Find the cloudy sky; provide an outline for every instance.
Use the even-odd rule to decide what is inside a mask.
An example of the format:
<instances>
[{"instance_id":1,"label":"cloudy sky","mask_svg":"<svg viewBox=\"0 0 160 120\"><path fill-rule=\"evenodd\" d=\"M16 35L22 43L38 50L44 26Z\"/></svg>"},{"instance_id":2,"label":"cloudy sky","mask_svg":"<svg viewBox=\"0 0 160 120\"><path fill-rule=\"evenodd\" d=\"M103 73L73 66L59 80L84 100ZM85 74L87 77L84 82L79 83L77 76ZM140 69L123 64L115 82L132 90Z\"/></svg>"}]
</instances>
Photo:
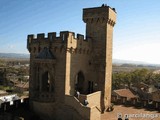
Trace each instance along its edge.
<instances>
[{"instance_id":1,"label":"cloudy sky","mask_svg":"<svg viewBox=\"0 0 160 120\"><path fill-rule=\"evenodd\" d=\"M0 0L0 52L11 53L28 53L26 46L26 39L28 34L46 33L51 32L55 32L59 33L61 31L68 30L76 33L85 34L85 25L82 20L82 9L85 8L101 6L103 3L115 8L117 12L117 21L114 29L113 52L113 58L120 59L128 60L141 61L152 63L156 63L160 64L160 17L160 0Z\"/></svg>"}]
</instances>

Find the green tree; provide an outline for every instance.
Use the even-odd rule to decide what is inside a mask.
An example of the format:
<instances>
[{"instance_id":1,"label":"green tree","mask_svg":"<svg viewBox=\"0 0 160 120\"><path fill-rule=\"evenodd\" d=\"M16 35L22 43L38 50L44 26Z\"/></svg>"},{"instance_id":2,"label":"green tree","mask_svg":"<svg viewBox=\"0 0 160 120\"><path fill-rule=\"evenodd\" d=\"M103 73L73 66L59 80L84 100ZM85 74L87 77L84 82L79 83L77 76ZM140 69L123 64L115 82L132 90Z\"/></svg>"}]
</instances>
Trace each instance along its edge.
<instances>
[{"instance_id":1,"label":"green tree","mask_svg":"<svg viewBox=\"0 0 160 120\"><path fill-rule=\"evenodd\" d=\"M150 72L148 69L143 69L145 68L141 69L138 69L132 72L132 78L131 82L135 84L138 84L140 82L145 82L147 77Z\"/></svg>"},{"instance_id":2,"label":"green tree","mask_svg":"<svg viewBox=\"0 0 160 120\"><path fill-rule=\"evenodd\" d=\"M137 69L133 71L129 72L125 72L113 73L112 78L112 88L114 89L118 89L122 86L128 85L126 86L130 87L131 85L132 84L137 85L138 83L143 82L147 84L149 84L153 81L160 81L160 74L153 74L153 72L147 69L143 69L145 68L141 69Z\"/></svg>"}]
</instances>

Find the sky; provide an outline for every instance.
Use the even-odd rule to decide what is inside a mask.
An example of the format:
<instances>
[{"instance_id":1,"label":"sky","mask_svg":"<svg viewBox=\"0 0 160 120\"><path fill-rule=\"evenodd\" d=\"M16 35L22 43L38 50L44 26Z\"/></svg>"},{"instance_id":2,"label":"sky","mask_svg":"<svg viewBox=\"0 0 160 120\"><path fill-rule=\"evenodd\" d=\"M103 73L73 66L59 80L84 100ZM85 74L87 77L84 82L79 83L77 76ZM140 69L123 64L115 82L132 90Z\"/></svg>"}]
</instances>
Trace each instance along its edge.
<instances>
[{"instance_id":1,"label":"sky","mask_svg":"<svg viewBox=\"0 0 160 120\"><path fill-rule=\"evenodd\" d=\"M71 31L76 33L85 34L85 24L82 20L82 9L85 8L96 7L106 4L116 9L117 15L117 19L116 24L114 28L113 41L113 58L118 59L149 62L148 63L160 64L160 28L160 0L0 0L0 53L28 53L26 48L27 42L27 35L30 34L44 33L47 35L48 32L55 32L59 33L61 31Z\"/></svg>"}]
</instances>

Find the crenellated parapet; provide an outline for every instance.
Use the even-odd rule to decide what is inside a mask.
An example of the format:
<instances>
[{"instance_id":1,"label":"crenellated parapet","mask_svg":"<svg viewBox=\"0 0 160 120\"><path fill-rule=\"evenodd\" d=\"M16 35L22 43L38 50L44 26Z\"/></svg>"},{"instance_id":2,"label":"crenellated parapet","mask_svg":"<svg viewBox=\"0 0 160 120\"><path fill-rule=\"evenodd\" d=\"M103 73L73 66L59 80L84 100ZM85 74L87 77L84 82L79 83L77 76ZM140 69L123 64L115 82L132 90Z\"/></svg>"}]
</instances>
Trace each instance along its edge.
<instances>
[{"instance_id":1,"label":"crenellated parapet","mask_svg":"<svg viewBox=\"0 0 160 120\"><path fill-rule=\"evenodd\" d=\"M100 23L98 24L106 23L111 24L109 25L114 26L116 22L116 13L115 9L108 6L104 6L102 5L101 7L89 8L87 8L83 9L83 21L86 23L91 23L96 24Z\"/></svg>"},{"instance_id":2,"label":"crenellated parapet","mask_svg":"<svg viewBox=\"0 0 160 120\"><path fill-rule=\"evenodd\" d=\"M84 54L90 54L92 50L92 39L89 38L85 39L84 36L85 35L77 34L75 38L75 34L70 32L68 37L69 39L68 40L67 47L67 51L71 52L69 53Z\"/></svg>"},{"instance_id":3,"label":"crenellated parapet","mask_svg":"<svg viewBox=\"0 0 160 120\"><path fill-rule=\"evenodd\" d=\"M59 48L59 51L62 51L62 49L69 50L67 49L72 49L72 52L74 49L75 53L77 51L84 51L90 49L91 49L92 43L91 44L91 39L85 39L84 36L85 35L77 34L76 37L74 32L64 31L62 31L58 34L55 32L48 33L47 37L44 33L42 33L35 35L32 34L28 35L27 40L27 47L30 52L32 51L34 54L37 50L39 53L42 48L47 47L53 49L55 51L57 51Z\"/></svg>"},{"instance_id":4,"label":"crenellated parapet","mask_svg":"<svg viewBox=\"0 0 160 120\"><path fill-rule=\"evenodd\" d=\"M32 34L30 36L29 34L27 38L28 44L36 43L47 42L51 41L49 42L57 42L55 41L59 40L59 42L64 42L65 41L67 36L67 32L60 32L60 36L56 37L57 35L57 33L55 32L51 32L50 34L49 32L47 36L45 36L45 33L40 33L36 35L36 36Z\"/></svg>"}]
</instances>

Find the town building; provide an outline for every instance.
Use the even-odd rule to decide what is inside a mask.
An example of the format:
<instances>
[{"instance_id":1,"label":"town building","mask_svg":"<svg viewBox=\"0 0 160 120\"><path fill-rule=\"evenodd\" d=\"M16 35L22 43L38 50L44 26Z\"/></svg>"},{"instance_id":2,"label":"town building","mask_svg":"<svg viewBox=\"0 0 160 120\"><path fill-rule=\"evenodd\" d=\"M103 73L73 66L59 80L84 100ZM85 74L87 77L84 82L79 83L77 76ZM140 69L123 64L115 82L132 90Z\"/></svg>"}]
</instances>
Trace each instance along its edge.
<instances>
[{"instance_id":1,"label":"town building","mask_svg":"<svg viewBox=\"0 0 160 120\"><path fill-rule=\"evenodd\" d=\"M117 96L117 98L124 97L126 97L128 101L129 100L133 98L138 98L138 96L134 95L130 89L119 89L117 90L113 90L112 94L113 96Z\"/></svg>"}]
</instances>

